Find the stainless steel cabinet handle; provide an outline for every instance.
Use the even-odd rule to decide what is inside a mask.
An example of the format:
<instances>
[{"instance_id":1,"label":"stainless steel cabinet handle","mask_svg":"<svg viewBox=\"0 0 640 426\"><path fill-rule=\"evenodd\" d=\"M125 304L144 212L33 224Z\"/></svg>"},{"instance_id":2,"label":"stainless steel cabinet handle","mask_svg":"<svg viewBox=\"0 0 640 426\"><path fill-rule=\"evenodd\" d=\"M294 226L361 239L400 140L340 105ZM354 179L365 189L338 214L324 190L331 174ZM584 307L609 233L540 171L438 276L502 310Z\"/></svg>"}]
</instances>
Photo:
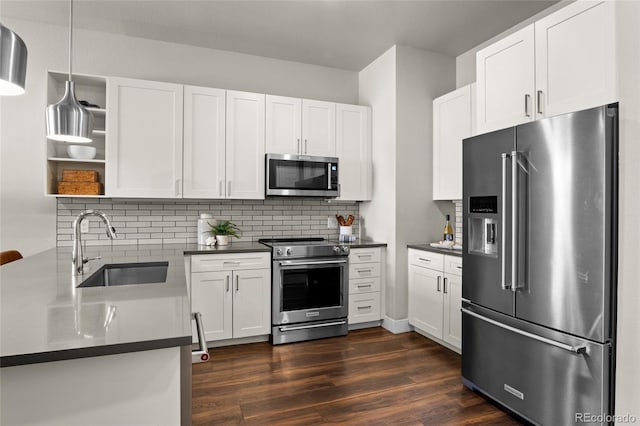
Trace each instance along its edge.
<instances>
[{"instance_id":1,"label":"stainless steel cabinet handle","mask_svg":"<svg viewBox=\"0 0 640 426\"><path fill-rule=\"evenodd\" d=\"M357 255L359 259L366 258L370 258L373 256L370 254L360 254L358 255Z\"/></svg>"},{"instance_id":2,"label":"stainless steel cabinet handle","mask_svg":"<svg viewBox=\"0 0 640 426\"><path fill-rule=\"evenodd\" d=\"M441 276L438 276L437 279L437 292L440 292L441 288Z\"/></svg>"},{"instance_id":3,"label":"stainless steel cabinet handle","mask_svg":"<svg viewBox=\"0 0 640 426\"><path fill-rule=\"evenodd\" d=\"M358 284L357 287L360 288L365 288L372 287L372 284Z\"/></svg>"},{"instance_id":4,"label":"stainless steel cabinet handle","mask_svg":"<svg viewBox=\"0 0 640 426\"><path fill-rule=\"evenodd\" d=\"M230 265L234 265L236 266L241 264L241 262L237 261L225 261L224 260L223 265L229 264Z\"/></svg>"},{"instance_id":5,"label":"stainless steel cabinet handle","mask_svg":"<svg viewBox=\"0 0 640 426\"><path fill-rule=\"evenodd\" d=\"M444 277L443 282L443 293L446 294L447 294L447 279L448 278Z\"/></svg>"},{"instance_id":6,"label":"stainless steel cabinet handle","mask_svg":"<svg viewBox=\"0 0 640 426\"><path fill-rule=\"evenodd\" d=\"M367 268L369 269L357 269L356 268L357 272L362 273L370 273L372 272L372 268Z\"/></svg>"},{"instance_id":7,"label":"stainless steel cabinet handle","mask_svg":"<svg viewBox=\"0 0 640 426\"><path fill-rule=\"evenodd\" d=\"M366 309L370 309L373 307L370 305L366 305L368 306L358 306L357 309L362 310Z\"/></svg>"},{"instance_id":8,"label":"stainless steel cabinet handle","mask_svg":"<svg viewBox=\"0 0 640 426\"><path fill-rule=\"evenodd\" d=\"M527 94L525 94L525 115L526 117L530 117L531 115L529 111L529 106L531 95Z\"/></svg>"},{"instance_id":9,"label":"stainless steel cabinet handle","mask_svg":"<svg viewBox=\"0 0 640 426\"><path fill-rule=\"evenodd\" d=\"M511 253L512 274L511 283L511 290L515 292L519 286L518 279L518 240L519 218L518 187L518 175L519 177L518 168L519 167L518 160L518 151L511 151L512 171L512 209L511 214L512 218Z\"/></svg>"},{"instance_id":10,"label":"stainless steel cabinet handle","mask_svg":"<svg viewBox=\"0 0 640 426\"><path fill-rule=\"evenodd\" d=\"M537 111L539 114L543 114L542 107L542 98L543 94L542 90L538 90L537 93Z\"/></svg>"},{"instance_id":11,"label":"stainless steel cabinet handle","mask_svg":"<svg viewBox=\"0 0 640 426\"><path fill-rule=\"evenodd\" d=\"M509 285L506 279L506 256L507 244L506 240L507 218L507 202L506 198L507 186L507 159L510 158L510 154L506 153L501 153L502 161L502 181L501 204L502 215L501 219L502 223L501 240L501 290L509 290Z\"/></svg>"},{"instance_id":12,"label":"stainless steel cabinet handle","mask_svg":"<svg viewBox=\"0 0 640 426\"><path fill-rule=\"evenodd\" d=\"M227 183L227 192L226 196L229 197L231 196L231 186L232 182L230 179Z\"/></svg>"},{"instance_id":13,"label":"stainless steel cabinet handle","mask_svg":"<svg viewBox=\"0 0 640 426\"><path fill-rule=\"evenodd\" d=\"M224 190L223 189L223 182L221 179L219 182L219 195L221 196L225 195L223 193Z\"/></svg>"},{"instance_id":14,"label":"stainless steel cabinet handle","mask_svg":"<svg viewBox=\"0 0 640 426\"><path fill-rule=\"evenodd\" d=\"M308 154L308 140L306 139L304 140L305 144L305 152L303 153Z\"/></svg>"},{"instance_id":15,"label":"stainless steel cabinet handle","mask_svg":"<svg viewBox=\"0 0 640 426\"><path fill-rule=\"evenodd\" d=\"M301 149L301 141L299 137L297 140L297 145L298 147L297 152L300 154L302 154Z\"/></svg>"},{"instance_id":16,"label":"stainless steel cabinet handle","mask_svg":"<svg viewBox=\"0 0 640 426\"><path fill-rule=\"evenodd\" d=\"M461 266L456 266L456 268L461 270L464 268Z\"/></svg>"},{"instance_id":17,"label":"stainless steel cabinet handle","mask_svg":"<svg viewBox=\"0 0 640 426\"><path fill-rule=\"evenodd\" d=\"M553 346L572 352L580 354L587 352L587 346L573 346L550 339L531 333L519 329L499 322L476 313L465 308L461 308L462 312L469 315L491 324L515 333Z\"/></svg>"},{"instance_id":18,"label":"stainless steel cabinet handle","mask_svg":"<svg viewBox=\"0 0 640 426\"><path fill-rule=\"evenodd\" d=\"M175 184L175 194L176 196L180 196L181 192L181 179L176 179Z\"/></svg>"},{"instance_id":19,"label":"stainless steel cabinet handle","mask_svg":"<svg viewBox=\"0 0 640 426\"><path fill-rule=\"evenodd\" d=\"M429 262L432 260L430 259L422 258L418 258L418 260L422 261Z\"/></svg>"},{"instance_id":20,"label":"stainless steel cabinet handle","mask_svg":"<svg viewBox=\"0 0 640 426\"><path fill-rule=\"evenodd\" d=\"M239 290L239 277L240 276L236 275L236 292L240 291Z\"/></svg>"},{"instance_id":21,"label":"stainless steel cabinet handle","mask_svg":"<svg viewBox=\"0 0 640 426\"><path fill-rule=\"evenodd\" d=\"M230 288L229 287L229 280L230 278L228 274L226 277L226 292L229 292Z\"/></svg>"}]
</instances>

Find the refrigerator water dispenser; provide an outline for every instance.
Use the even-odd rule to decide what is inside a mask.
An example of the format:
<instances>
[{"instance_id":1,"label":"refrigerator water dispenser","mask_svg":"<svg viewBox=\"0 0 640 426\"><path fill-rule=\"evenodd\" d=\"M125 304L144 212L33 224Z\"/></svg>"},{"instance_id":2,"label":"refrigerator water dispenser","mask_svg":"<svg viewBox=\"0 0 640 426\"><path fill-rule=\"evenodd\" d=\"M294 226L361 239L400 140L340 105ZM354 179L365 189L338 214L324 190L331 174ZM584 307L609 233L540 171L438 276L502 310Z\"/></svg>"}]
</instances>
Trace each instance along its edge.
<instances>
[{"instance_id":1,"label":"refrigerator water dispenser","mask_svg":"<svg viewBox=\"0 0 640 426\"><path fill-rule=\"evenodd\" d=\"M470 212L469 219L469 253L497 257L498 233L498 225L496 216L497 214L497 196L485 196L481 197L470 197L469 208Z\"/></svg>"}]
</instances>

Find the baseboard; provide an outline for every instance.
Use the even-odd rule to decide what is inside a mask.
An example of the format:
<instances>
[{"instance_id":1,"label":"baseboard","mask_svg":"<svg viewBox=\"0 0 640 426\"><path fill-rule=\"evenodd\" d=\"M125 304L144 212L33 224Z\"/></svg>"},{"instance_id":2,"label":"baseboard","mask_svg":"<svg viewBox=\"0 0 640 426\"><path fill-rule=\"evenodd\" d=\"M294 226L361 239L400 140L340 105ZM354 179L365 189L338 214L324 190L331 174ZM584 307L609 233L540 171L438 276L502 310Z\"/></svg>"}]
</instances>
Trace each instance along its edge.
<instances>
[{"instance_id":1,"label":"baseboard","mask_svg":"<svg viewBox=\"0 0 640 426\"><path fill-rule=\"evenodd\" d=\"M409 323L408 318L399 320L392 319L388 317L385 317L382 322L382 327L395 334L403 333L412 331L411 325L410 327Z\"/></svg>"},{"instance_id":2,"label":"baseboard","mask_svg":"<svg viewBox=\"0 0 640 426\"><path fill-rule=\"evenodd\" d=\"M424 331L414 327L414 331L419 334L453 351L461 355L461 348L456 347L443 340L429 334L430 333L424 332Z\"/></svg>"},{"instance_id":3,"label":"baseboard","mask_svg":"<svg viewBox=\"0 0 640 426\"><path fill-rule=\"evenodd\" d=\"M269 341L269 335L259 335L261 336L244 337L246 338L229 339L207 342L208 348L211 348L227 346L253 343Z\"/></svg>"},{"instance_id":4,"label":"baseboard","mask_svg":"<svg viewBox=\"0 0 640 426\"><path fill-rule=\"evenodd\" d=\"M351 330L355 330L367 328L377 327L381 326L381 324L382 320L376 320L378 321L374 321L359 323L352 324L350 323L347 328L351 331Z\"/></svg>"}]
</instances>

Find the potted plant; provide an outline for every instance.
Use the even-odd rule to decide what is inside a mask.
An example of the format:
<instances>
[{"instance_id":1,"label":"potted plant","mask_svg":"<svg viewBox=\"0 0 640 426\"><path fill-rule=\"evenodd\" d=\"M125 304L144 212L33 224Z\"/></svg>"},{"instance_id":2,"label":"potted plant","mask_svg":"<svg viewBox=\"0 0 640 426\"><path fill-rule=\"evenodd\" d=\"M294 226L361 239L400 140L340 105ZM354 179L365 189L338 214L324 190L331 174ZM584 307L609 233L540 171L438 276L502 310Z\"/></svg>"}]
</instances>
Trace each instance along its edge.
<instances>
[{"instance_id":1,"label":"potted plant","mask_svg":"<svg viewBox=\"0 0 640 426\"><path fill-rule=\"evenodd\" d=\"M238 234L240 230L236 225L228 220L219 221L219 222L215 224L210 224L211 234L215 235L216 239L218 245L228 245L230 241L231 237L240 238Z\"/></svg>"}]
</instances>

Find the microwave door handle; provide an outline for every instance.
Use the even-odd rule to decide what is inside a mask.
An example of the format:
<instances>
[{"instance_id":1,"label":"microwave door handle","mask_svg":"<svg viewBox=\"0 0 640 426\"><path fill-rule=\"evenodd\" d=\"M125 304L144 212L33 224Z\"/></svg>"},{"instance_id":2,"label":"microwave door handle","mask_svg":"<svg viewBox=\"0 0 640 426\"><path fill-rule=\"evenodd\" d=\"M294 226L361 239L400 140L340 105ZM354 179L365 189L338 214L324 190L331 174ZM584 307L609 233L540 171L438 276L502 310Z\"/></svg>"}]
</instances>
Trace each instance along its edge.
<instances>
[{"instance_id":1,"label":"microwave door handle","mask_svg":"<svg viewBox=\"0 0 640 426\"><path fill-rule=\"evenodd\" d=\"M327 163L327 169L328 185L327 189L331 190L331 169L332 163Z\"/></svg>"}]
</instances>

